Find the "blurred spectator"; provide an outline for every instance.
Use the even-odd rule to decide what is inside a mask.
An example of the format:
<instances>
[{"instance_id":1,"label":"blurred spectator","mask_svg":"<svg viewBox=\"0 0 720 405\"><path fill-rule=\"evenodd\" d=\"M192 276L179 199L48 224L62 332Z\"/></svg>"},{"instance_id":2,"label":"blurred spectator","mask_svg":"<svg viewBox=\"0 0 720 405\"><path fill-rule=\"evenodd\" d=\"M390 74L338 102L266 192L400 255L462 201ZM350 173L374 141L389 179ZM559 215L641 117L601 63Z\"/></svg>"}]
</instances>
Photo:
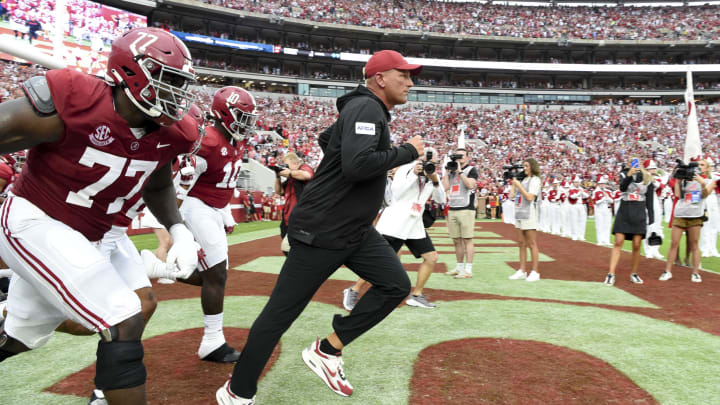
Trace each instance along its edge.
<instances>
[{"instance_id":1,"label":"blurred spectator","mask_svg":"<svg viewBox=\"0 0 720 405\"><path fill-rule=\"evenodd\" d=\"M650 7L616 6L599 7L587 6L514 6L492 3L476 3L423 0L401 0L380 3L369 0L272 0L263 1L251 0L202 0L208 3L251 12L268 14L277 18L288 17L318 22L446 34L467 34L521 38L549 38L567 41L578 39L605 40L714 40L720 38L720 7L713 5L673 7L667 6Z\"/></svg>"}]
</instances>

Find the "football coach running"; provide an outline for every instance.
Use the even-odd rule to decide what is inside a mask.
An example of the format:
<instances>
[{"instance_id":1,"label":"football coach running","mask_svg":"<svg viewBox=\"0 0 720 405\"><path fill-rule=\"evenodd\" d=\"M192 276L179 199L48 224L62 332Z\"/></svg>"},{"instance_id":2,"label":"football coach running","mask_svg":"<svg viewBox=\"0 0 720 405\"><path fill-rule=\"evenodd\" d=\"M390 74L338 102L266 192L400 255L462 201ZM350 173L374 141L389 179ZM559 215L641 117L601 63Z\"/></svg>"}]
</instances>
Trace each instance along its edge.
<instances>
[{"instance_id":1,"label":"football coach running","mask_svg":"<svg viewBox=\"0 0 720 405\"><path fill-rule=\"evenodd\" d=\"M258 379L279 339L305 308L317 290L342 264L373 285L347 316L335 315L332 324L334 331L324 339L318 339L302 352L303 361L338 395L349 396L354 390L344 375L341 349L380 322L407 297L410 291L410 281L396 254L387 242L372 226L384 196L387 170L413 161L424 152L423 139L417 135L399 147L392 147L389 128L390 108L407 102L409 88L413 85L411 76L419 73L422 66L409 64L396 51L384 50L374 54L365 65L365 85L337 99L338 120L320 134L319 142L324 154L315 176L306 186L301 199L291 214L288 227L288 235L291 248L268 302L252 326L247 341L230 380L216 392L218 404L253 404Z\"/></svg>"}]
</instances>

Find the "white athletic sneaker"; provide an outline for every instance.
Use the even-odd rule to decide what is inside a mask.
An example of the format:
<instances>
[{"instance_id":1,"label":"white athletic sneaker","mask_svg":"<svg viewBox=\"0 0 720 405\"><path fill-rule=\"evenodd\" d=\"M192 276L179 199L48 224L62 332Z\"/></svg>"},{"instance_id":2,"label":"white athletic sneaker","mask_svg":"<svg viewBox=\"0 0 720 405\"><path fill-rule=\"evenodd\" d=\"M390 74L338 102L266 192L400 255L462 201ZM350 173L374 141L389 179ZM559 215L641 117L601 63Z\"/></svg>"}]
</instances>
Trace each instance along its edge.
<instances>
[{"instance_id":1,"label":"white athletic sneaker","mask_svg":"<svg viewBox=\"0 0 720 405\"><path fill-rule=\"evenodd\" d=\"M511 280L515 280L526 279L527 275L527 273L522 271L522 269L518 269L513 275L509 276L510 281Z\"/></svg>"},{"instance_id":2,"label":"white athletic sneaker","mask_svg":"<svg viewBox=\"0 0 720 405\"><path fill-rule=\"evenodd\" d=\"M230 389L230 381L228 380L225 384L218 389L216 393L216 400L219 405L254 405L255 397L249 399L240 397L232 393Z\"/></svg>"},{"instance_id":3,"label":"white athletic sneaker","mask_svg":"<svg viewBox=\"0 0 720 405\"><path fill-rule=\"evenodd\" d=\"M607 274L606 278L605 279L604 284L607 285L611 286L614 285L615 281L615 275L613 274Z\"/></svg>"},{"instance_id":4,"label":"white athletic sneaker","mask_svg":"<svg viewBox=\"0 0 720 405\"><path fill-rule=\"evenodd\" d=\"M407 305L416 307L432 309L430 308L435 308L438 306L435 304L430 302L423 294L417 295L411 294L410 298L406 302Z\"/></svg>"},{"instance_id":5,"label":"white athletic sneaker","mask_svg":"<svg viewBox=\"0 0 720 405\"><path fill-rule=\"evenodd\" d=\"M644 282L639 276L637 273L632 273L630 277L631 282L635 283L636 284L644 284Z\"/></svg>"},{"instance_id":6,"label":"white athletic sneaker","mask_svg":"<svg viewBox=\"0 0 720 405\"><path fill-rule=\"evenodd\" d=\"M691 276L691 281L697 283L701 283L702 281L702 279L699 273L692 273Z\"/></svg>"},{"instance_id":7,"label":"white athletic sneaker","mask_svg":"<svg viewBox=\"0 0 720 405\"><path fill-rule=\"evenodd\" d=\"M525 281L529 282L533 282L541 280L540 279L540 274L534 270L530 272L525 280Z\"/></svg>"},{"instance_id":8,"label":"white athletic sneaker","mask_svg":"<svg viewBox=\"0 0 720 405\"><path fill-rule=\"evenodd\" d=\"M343 306L346 310L351 311L353 310L359 299L359 292L351 289L352 288L348 288L343 291Z\"/></svg>"},{"instance_id":9,"label":"white athletic sneaker","mask_svg":"<svg viewBox=\"0 0 720 405\"><path fill-rule=\"evenodd\" d=\"M664 271L659 278L659 281L667 281L671 279L672 279L672 273L667 271Z\"/></svg>"},{"instance_id":10,"label":"white athletic sneaker","mask_svg":"<svg viewBox=\"0 0 720 405\"><path fill-rule=\"evenodd\" d=\"M330 389L341 396L349 396L353 393L353 388L347 380L344 373L342 357L323 353L319 350L320 342L320 338L317 338L315 342L302 351L302 357L305 363L315 374L319 376Z\"/></svg>"}]
</instances>

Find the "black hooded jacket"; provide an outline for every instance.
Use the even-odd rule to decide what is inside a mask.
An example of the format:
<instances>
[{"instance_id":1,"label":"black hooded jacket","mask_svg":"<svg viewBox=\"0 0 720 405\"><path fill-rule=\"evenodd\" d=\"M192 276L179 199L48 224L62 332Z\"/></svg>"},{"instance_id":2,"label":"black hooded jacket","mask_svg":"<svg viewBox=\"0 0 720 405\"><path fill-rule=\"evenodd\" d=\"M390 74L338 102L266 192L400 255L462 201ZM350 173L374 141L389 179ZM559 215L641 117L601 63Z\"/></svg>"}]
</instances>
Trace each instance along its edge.
<instances>
[{"instance_id":1,"label":"black hooded jacket","mask_svg":"<svg viewBox=\"0 0 720 405\"><path fill-rule=\"evenodd\" d=\"M329 249L344 249L358 244L364 240L383 202L388 169L416 160L418 156L417 150L409 143L392 148L388 124L390 117L388 110L382 101L364 86L359 86L355 90L337 99L338 119L329 127L321 133L318 141L325 154L312 180L307 184L299 201L290 216L288 232L289 236L309 245Z\"/></svg>"}]
</instances>

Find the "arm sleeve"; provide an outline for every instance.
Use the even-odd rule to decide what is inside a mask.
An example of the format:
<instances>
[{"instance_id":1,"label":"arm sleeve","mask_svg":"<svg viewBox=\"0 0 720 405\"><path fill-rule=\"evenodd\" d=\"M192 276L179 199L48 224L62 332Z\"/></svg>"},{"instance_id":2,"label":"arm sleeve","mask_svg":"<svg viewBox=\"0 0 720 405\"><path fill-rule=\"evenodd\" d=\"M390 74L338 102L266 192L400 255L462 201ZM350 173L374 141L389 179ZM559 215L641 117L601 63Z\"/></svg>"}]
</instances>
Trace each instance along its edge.
<instances>
[{"instance_id":1,"label":"arm sleeve","mask_svg":"<svg viewBox=\"0 0 720 405\"><path fill-rule=\"evenodd\" d=\"M648 220L650 224L654 222L654 205L653 200L655 196L654 186L651 182L648 186L646 193L646 205L648 216Z\"/></svg>"},{"instance_id":2,"label":"arm sleeve","mask_svg":"<svg viewBox=\"0 0 720 405\"><path fill-rule=\"evenodd\" d=\"M632 181L632 177L627 176L623 171L619 176L620 177L619 186L620 191L623 192L627 191L628 187Z\"/></svg>"},{"instance_id":3,"label":"arm sleeve","mask_svg":"<svg viewBox=\"0 0 720 405\"><path fill-rule=\"evenodd\" d=\"M416 183L418 178L413 171L414 165L408 165L402 167L396 172L392 182L391 189L394 197L397 198L402 196Z\"/></svg>"},{"instance_id":4,"label":"arm sleeve","mask_svg":"<svg viewBox=\"0 0 720 405\"><path fill-rule=\"evenodd\" d=\"M361 104L346 107L336 125L340 124L342 133L341 148L342 170L343 175L351 181L361 181L384 175L389 169L414 160L419 156L416 150L411 144L405 144L385 150L377 150L381 138L384 134L386 123L384 117L384 113L377 103L369 99L360 99L356 102Z\"/></svg>"}]
</instances>

